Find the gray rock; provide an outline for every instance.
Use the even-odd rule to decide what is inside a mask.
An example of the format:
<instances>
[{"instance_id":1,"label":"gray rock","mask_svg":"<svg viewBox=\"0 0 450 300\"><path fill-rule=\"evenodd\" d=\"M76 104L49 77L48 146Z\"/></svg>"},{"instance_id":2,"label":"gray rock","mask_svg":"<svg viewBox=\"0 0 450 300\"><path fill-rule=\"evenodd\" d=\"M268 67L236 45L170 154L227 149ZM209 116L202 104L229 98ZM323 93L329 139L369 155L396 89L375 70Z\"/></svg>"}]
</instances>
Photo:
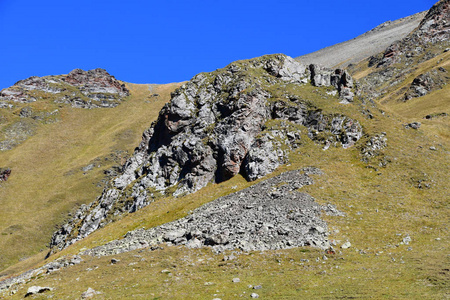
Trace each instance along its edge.
<instances>
[{"instance_id":1,"label":"gray rock","mask_svg":"<svg viewBox=\"0 0 450 300\"><path fill-rule=\"evenodd\" d=\"M89 287L86 291L81 294L81 298L84 299L91 298L99 294L101 294L101 292L96 291L93 289Z\"/></svg>"},{"instance_id":2,"label":"gray rock","mask_svg":"<svg viewBox=\"0 0 450 300\"><path fill-rule=\"evenodd\" d=\"M405 93L404 100L407 101L413 98L421 97L426 95L432 91L442 88L446 84L447 78L445 69L442 71L438 69L434 69L430 71L423 74L421 74L414 79L410 86L408 91Z\"/></svg>"},{"instance_id":3,"label":"gray rock","mask_svg":"<svg viewBox=\"0 0 450 300\"><path fill-rule=\"evenodd\" d=\"M35 97L32 91L40 91L51 95L57 103L66 103L78 108L90 108L115 107L121 102L123 98L129 95L128 89L103 69L97 69L88 71L84 71L80 69L75 69L67 75L58 76L32 77L20 81L11 87L0 91L0 99L2 103L30 103L44 99ZM20 113L20 117L30 117L32 113L30 109L25 108ZM76 90L68 89L68 86L76 87Z\"/></svg>"},{"instance_id":4,"label":"gray rock","mask_svg":"<svg viewBox=\"0 0 450 300\"><path fill-rule=\"evenodd\" d=\"M420 128L421 124L420 122L411 122L413 123L405 124L404 127L407 128L416 129L416 130Z\"/></svg>"},{"instance_id":5,"label":"gray rock","mask_svg":"<svg viewBox=\"0 0 450 300\"><path fill-rule=\"evenodd\" d=\"M347 241L348 242L346 242L343 244L341 246L342 249L347 249L351 247L351 243Z\"/></svg>"},{"instance_id":6,"label":"gray rock","mask_svg":"<svg viewBox=\"0 0 450 300\"><path fill-rule=\"evenodd\" d=\"M235 283L239 283L240 281L240 279L238 278L233 278L232 282Z\"/></svg>"},{"instance_id":7,"label":"gray rock","mask_svg":"<svg viewBox=\"0 0 450 300\"><path fill-rule=\"evenodd\" d=\"M313 183L312 179L306 174L301 174L297 171L290 171L264 181L246 189L212 201L195 210L188 216L179 220L146 230L140 229L127 233L123 239L113 241L105 245L85 251L83 254L94 256L116 254L146 247L154 247L168 240L174 245L185 245L190 248L205 247L210 247L216 252L221 252L225 250L240 249L244 251L261 250L272 250L309 245L323 249L329 249L327 224L319 217L323 207L318 205L310 195L298 192L299 188ZM308 168L311 172L320 173L312 168Z\"/></svg>"},{"instance_id":8,"label":"gray rock","mask_svg":"<svg viewBox=\"0 0 450 300\"><path fill-rule=\"evenodd\" d=\"M311 83L315 86L320 87L325 86L323 87L334 86L339 93L342 103L348 103L353 102L354 94L352 90L354 86L353 79L350 75L346 70L339 69L333 70L326 68L313 64L309 66L311 74Z\"/></svg>"},{"instance_id":9,"label":"gray rock","mask_svg":"<svg viewBox=\"0 0 450 300\"><path fill-rule=\"evenodd\" d=\"M326 146L341 145L345 148L353 146L362 136L362 128L358 121L342 115L327 115L303 102L295 95L287 95L287 100L270 101L273 84L302 85L312 75L324 71L311 65L310 70L285 55L270 55L254 59L231 64L226 68L210 73L201 73L173 93L171 101L162 109L156 122L143 134L142 141L132 157L123 165L122 174L112 181L112 187L104 190L102 195L88 206L81 208L68 223L70 228L80 226L77 234L63 227L53 234L51 245L55 249L61 249L85 237L97 229L106 225L115 216L128 212L133 212L151 203L158 194L165 194L170 188L176 197L199 190L209 183L227 180L240 172L249 180L255 180L272 172L281 165L287 163L290 151L298 146L301 133L295 125L303 125L307 128L309 137ZM340 89L353 87L353 81L346 71L336 70L333 74L333 83ZM213 244L227 244L225 235L212 235L207 239ZM177 238L193 247L197 247L197 242L191 243L183 235L173 239L168 236L163 238L172 242ZM282 119L282 123L277 127L266 128L267 122L273 119ZM246 243L245 248L257 247L251 243ZM324 84L331 85L331 78ZM326 140L320 139L324 135L328 136Z\"/></svg>"},{"instance_id":10,"label":"gray rock","mask_svg":"<svg viewBox=\"0 0 450 300\"><path fill-rule=\"evenodd\" d=\"M256 293L252 293L251 296L251 298L259 298L259 295Z\"/></svg>"},{"instance_id":11,"label":"gray rock","mask_svg":"<svg viewBox=\"0 0 450 300\"><path fill-rule=\"evenodd\" d=\"M29 287L25 296L25 297L29 297L29 296L42 293L47 291L51 291L54 289L50 287L30 286L32 287Z\"/></svg>"},{"instance_id":12,"label":"gray rock","mask_svg":"<svg viewBox=\"0 0 450 300\"><path fill-rule=\"evenodd\" d=\"M412 240L410 236L409 235L405 236L402 240L402 241L405 245L409 245L409 244Z\"/></svg>"},{"instance_id":13,"label":"gray rock","mask_svg":"<svg viewBox=\"0 0 450 300\"><path fill-rule=\"evenodd\" d=\"M7 181L10 176L12 171L11 170L10 168L0 168L0 181Z\"/></svg>"}]
</instances>

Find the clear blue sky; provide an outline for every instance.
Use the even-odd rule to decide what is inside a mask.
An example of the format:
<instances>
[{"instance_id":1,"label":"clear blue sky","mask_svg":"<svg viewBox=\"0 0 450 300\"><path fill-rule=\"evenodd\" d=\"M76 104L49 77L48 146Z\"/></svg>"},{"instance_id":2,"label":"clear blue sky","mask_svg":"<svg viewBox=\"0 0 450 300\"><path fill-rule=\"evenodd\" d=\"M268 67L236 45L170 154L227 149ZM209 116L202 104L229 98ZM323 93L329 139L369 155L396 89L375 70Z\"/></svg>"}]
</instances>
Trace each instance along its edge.
<instances>
[{"instance_id":1,"label":"clear blue sky","mask_svg":"<svg viewBox=\"0 0 450 300\"><path fill-rule=\"evenodd\" d=\"M191 0L187 1L101 0L0 0L0 89L10 86L19 80L32 76L66 74L75 68L89 69L104 68L118 79L135 83L164 83L188 80L197 73L221 68L233 61L274 53L283 53L295 57L353 38L386 21L401 18L430 8L438 0L328 0L316 1L292 0L265 1L227 0L203 1Z\"/></svg>"}]
</instances>

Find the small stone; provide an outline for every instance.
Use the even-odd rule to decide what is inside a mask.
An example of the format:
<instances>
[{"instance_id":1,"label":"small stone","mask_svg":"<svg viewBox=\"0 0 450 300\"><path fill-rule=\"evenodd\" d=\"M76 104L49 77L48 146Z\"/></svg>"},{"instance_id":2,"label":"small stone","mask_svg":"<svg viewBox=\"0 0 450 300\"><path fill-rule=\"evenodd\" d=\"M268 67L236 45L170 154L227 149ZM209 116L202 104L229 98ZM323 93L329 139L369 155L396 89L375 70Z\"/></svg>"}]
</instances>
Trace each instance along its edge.
<instances>
[{"instance_id":1,"label":"small stone","mask_svg":"<svg viewBox=\"0 0 450 300\"><path fill-rule=\"evenodd\" d=\"M261 285L257 285L252 288L254 289L256 290L257 289L262 289L262 286Z\"/></svg>"},{"instance_id":2,"label":"small stone","mask_svg":"<svg viewBox=\"0 0 450 300\"><path fill-rule=\"evenodd\" d=\"M351 243L347 241L348 242L346 242L342 245L341 246L342 249L346 249L351 247Z\"/></svg>"},{"instance_id":3,"label":"small stone","mask_svg":"<svg viewBox=\"0 0 450 300\"><path fill-rule=\"evenodd\" d=\"M259 295L255 293L252 293L251 296L251 298L259 298Z\"/></svg>"},{"instance_id":4,"label":"small stone","mask_svg":"<svg viewBox=\"0 0 450 300\"><path fill-rule=\"evenodd\" d=\"M408 245L412 240L410 236L408 235L404 237L403 240L402 240L405 245Z\"/></svg>"},{"instance_id":5,"label":"small stone","mask_svg":"<svg viewBox=\"0 0 450 300\"><path fill-rule=\"evenodd\" d=\"M230 254L229 256L225 255L223 259L223 261L233 260L237 258L236 257L234 254Z\"/></svg>"},{"instance_id":6,"label":"small stone","mask_svg":"<svg viewBox=\"0 0 450 300\"><path fill-rule=\"evenodd\" d=\"M441 240L441 238L437 238L434 240L439 241Z\"/></svg>"},{"instance_id":7,"label":"small stone","mask_svg":"<svg viewBox=\"0 0 450 300\"><path fill-rule=\"evenodd\" d=\"M234 278L233 277L232 282L236 283L240 282L240 278Z\"/></svg>"},{"instance_id":8,"label":"small stone","mask_svg":"<svg viewBox=\"0 0 450 300\"><path fill-rule=\"evenodd\" d=\"M96 291L93 289L89 287L87 291L83 293L82 292L81 298L84 299L93 297L98 294L101 294L101 292Z\"/></svg>"},{"instance_id":9,"label":"small stone","mask_svg":"<svg viewBox=\"0 0 450 300\"><path fill-rule=\"evenodd\" d=\"M429 148L429 149L433 151L436 151L437 150L436 147L432 146Z\"/></svg>"},{"instance_id":10,"label":"small stone","mask_svg":"<svg viewBox=\"0 0 450 300\"><path fill-rule=\"evenodd\" d=\"M113 258L111 260L111 264L115 264L119 262L120 262L120 260Z\"/></svg>"}]
</instances>

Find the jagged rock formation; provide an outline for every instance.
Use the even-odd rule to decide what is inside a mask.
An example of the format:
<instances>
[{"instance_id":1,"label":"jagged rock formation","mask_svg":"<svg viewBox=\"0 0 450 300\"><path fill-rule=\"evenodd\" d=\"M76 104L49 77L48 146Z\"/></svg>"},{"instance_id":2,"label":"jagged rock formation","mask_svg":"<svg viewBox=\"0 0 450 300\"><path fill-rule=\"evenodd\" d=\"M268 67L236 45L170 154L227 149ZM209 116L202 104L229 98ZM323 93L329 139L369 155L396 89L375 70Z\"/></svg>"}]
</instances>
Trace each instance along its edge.
<instances>
[{"instance_id":1,"label":"jagged rock formation","mask_svg":"<svg viewBox=\"0 0 450 300\"><path fill-rule=\"evenodd\" d=\"M323 207L317 204L310 195L297 191L303 186L312 184L313 180L307 174L323 174L320 170L313 168L304 168L305 173L301 174L297 171L287 172L243 190L215 200L195 210L188 217L147 230L140 229L127 233L124 238L93 249L87 250L82 254L97 255L111 255L146 247L153 247L165 242L171 245L184 245L190 248L210 247L217 252L221 252L225 250L240 249L244 251L263 250L273 250L310 245L327 250L330 246L327 240L327 224L319 217L322 210L329 214L338 215L342 214L331 206Z\"/></svg>"},{"instance_id":2,"label":"jagged rock formation","mask_svg":"<svg viewBox=\"0 0 450 300\"><path fill-rule=\"evenodd\" d=\"M410 86L408 91L405 94L405 101L410 100L410 99L423 96L434 90L442 88L445 84L445 83L449 81L450 77L447 76L447 72L443 67L438 69L434 69L431 71L420 75L414 79Z\"/></svg>"},{"instance_id":3,"label":"jagged rock formation","mask_svg":"<svg viewBox=\"0 0 450 300\"><path fill-rule=\"evenodd\" d=\"M0 168L0 181L7 181L9 177L11 174L11 169L9 168Z\"/></svg>"},{"instance_id":4,"label":"jagged rock formation","mask_svg":"<svg viewBox=\"0 0 450 300\"><path fill-rule=\"evenodd\" d=\"M432 7L420 23L417 29L413 31L403 39L394 43L387 48L384 52L372 57L369 61L369 67L376 66L376 70L361 80L361 84L367 95L376 98L387 93L390 88L405 80L408 75L413 72L416 65L428 60L446 51L450 44L449 40L450 36L450 0L441 0ZM420 87L426 80L427 74L422 74L423 78L418 78L410 90L405 94L405 100L425 94L423 93L430 87Z\"/></svg>"},{"instance_id":5,"label":"jagged rock formation","mask_svg":"<svg viewBox=\"0 0 450 300\"><path fill-rule=\"evenodd\" d=\"M420 23L417 29L412 32L404 39L394 43L386 49L379 65L389 65L400 62L404 59L403 54L408 58L424 53L429 46L427 44L437 44L444 41L448 41L450 37L450 0L441 0L434 5Z\"/></svg>"},{"instance_id":6,"label":"jagged rock formation","mask_svg":"<svg viewBox=\"0 0 450 300\"><path fill-rule=\"evenodd\" d=\"M311 81L313 85L318 86L334 86L338 91L343 103L348 103L353 101L354 94L351 89L354 87L352 78L346 70L339 69L333 70L327 68L321 67L317 65L312 64L310 65L311 77Z\"/></svg>"},{"instance_id":7,"label":"jagged rock formation","mask_svg":"<svg viewBox=\"0 0 450 300\"><path fill-rule=\"evenodd\" d=\"M114 107L118 105L123 98L129 95L129 91L112 76L102 69L96 69L88 71L84 71L80 69L75 69L67 75L38 77L35 76L18 82L11 87L5 89L0 92L0 108L13 108L15 103L29 103L44 99L50 99L58 103L66 103L70 104L74 107L87 108Z\"/></svg>"},{"instance_id":8,"label":"jagged rock formation","mask_svg":"<svg viewBox=\"0 0 450 300\"><path fill-rule=\"evenodd\" d=\"M29 137L35 134L39 124L46 124L58 122L60 112L59 105L67 104L77 108L110 108L115 107L129 95L128 89L112 76L102 69L86 71L75 69L67 75L36 77L32 77L18 82L12 86L0 91L0 109L11 116L8 120L9 124L4 124L0 131L0 151L10 150L23 142ZM34 102L41 102L43 105L35 105Z\"/></svg>"},{"instance_id":9,"label":"jagged rock formation","mask_svg":"<svg viewBox=\"0 0 450 300\"><path fill-rule=\"evenodd\" d=\"M330 77L330 81L319 83L315 77L325 70L313 66L309 68L284 55L271 55L250 60L236 62L219 71L199 74L172 94L172 101L162 109L158 119L143 135L143 140L133 155L123 167L123 174L114 180L111 188L105 190L101 196L89 206L83 206L66 225L53 235L51 245L61 249L82 238L109 222L112 216L135 211L149 204L161 193L172 193L176 196L197 191L211 182L219 182L241 173L249 180L254 180L268 174L287 161L289 153L297 145L301 126L308 131L308 136L328 147L333 144L346 148L352 146L362 135L362 128L357 121L340 114L327 115L293 92L296 88L309 84L334 86L345 98L344 89L351 92L352 80L346 71L337 70Z\"/></svg>"}]
</instances>

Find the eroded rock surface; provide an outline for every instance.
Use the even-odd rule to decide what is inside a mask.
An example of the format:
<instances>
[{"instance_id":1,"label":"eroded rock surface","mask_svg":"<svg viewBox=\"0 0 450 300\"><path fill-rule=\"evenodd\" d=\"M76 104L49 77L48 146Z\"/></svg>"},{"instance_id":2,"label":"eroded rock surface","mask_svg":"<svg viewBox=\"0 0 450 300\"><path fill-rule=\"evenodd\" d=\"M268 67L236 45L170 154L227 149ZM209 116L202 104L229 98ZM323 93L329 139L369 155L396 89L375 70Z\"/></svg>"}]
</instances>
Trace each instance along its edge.
<instances>
[{"instance_id":1,"label":"eroded rock surface","mask_svg":"<svg viewBox=\"0 0 450 300\"><path fill-rule=\"evenodd\" d=\"M316 86L334 86L338 91L343 103L348 103L353 101L354 94L351 89L354 87L353 80L349 73L345 70L341 69L337 69L333 70L327 68L321 67L317 65L312 64L309 66L311 73L311 83Z\"/></svg>"},{"instance_id":2,"label":"eroded rock surface","mask_svg":"<svg viewBox=\"0 0 450 300\"><path fill-rule=\"evenodd\" d=\"M51 245L62 249L108 223L113 216L135 211L147 205L162 193L171 193L176 196L197 191L211 182L222 182L240 173L249 180L254 180L266 175L288 161L290 151L295 148L299 140L301 128L305 128L309 137L328 148L332 145L348 148L362 137L362 128L357 120L338 114L326 114L289 90L309 84L313 79L315 86L318 82L313 78L309 68L284 55L278 54L233 63L223 69L210 73L199 74L172 94L172 99L161 111L158 119L143 135L142 142L124 166L122 172L103 193L99 198L88 206L82 206L70 221L54 234ZM329 86L340 92L345 88L351 89L353 85L351 77L344 71L333 71ZM339 101L336 96L332 101Z\"/></svg>"},{"instance_id":3,"label":"eroded rock surface","mask_svg":"<svg viewBox=\"0 0 450 300\"><path fill-rule=\"evenodd\" d=\"M75 107L86 108L113 107L117 106L129 93L125 86L103 69L96 69L88 71L84 71L80 69L75 69L67 75L38 77L35 76L18 82L11 87L0 91L0 108L13 108L16 103L29 103L44 99L50 99L58 103L68 103Z\"/></svg>"},{"instance_id":4,"label":"eroded rock surface","mask_svg":"<svg viewBox=\"0 0 450 300\"><path fill-rule=\"evenodd\" d=\"M408 92L405 93L405 101L415 98L424 96L430 92L443 87L446 83L450 81L450 76L449 78L448 73L443 67L438 69L434 69L430 71L420 75L414 79L409 88Z\"/></svg>"},{"instance_id":5,"label":"eroded rock surface","mask_svg":"<svg viewBox=\"0 0 450 300\"><path fill-rule=\"evenodd\" d=\"M297 190L304 186L312 184L313 180L308 174L322 174L317 168L305 168L305 172L293 171L287 172L243 190L215 200L195 210L185 218L147 230L140 229L127 233L124 238L87 251L82 254L97 255L111 255L146 247L155 246L161 243L168 243L174 245L184 245L189 248L210 247L217 252L234 249L240 249L244 251L282 249L310 245L324 249L329 248L327 237L327 225L320 217L321 211L325 209L328 213L341 214L334 208L319 206L312 197Z\"/></svg>"}]
</instances>

